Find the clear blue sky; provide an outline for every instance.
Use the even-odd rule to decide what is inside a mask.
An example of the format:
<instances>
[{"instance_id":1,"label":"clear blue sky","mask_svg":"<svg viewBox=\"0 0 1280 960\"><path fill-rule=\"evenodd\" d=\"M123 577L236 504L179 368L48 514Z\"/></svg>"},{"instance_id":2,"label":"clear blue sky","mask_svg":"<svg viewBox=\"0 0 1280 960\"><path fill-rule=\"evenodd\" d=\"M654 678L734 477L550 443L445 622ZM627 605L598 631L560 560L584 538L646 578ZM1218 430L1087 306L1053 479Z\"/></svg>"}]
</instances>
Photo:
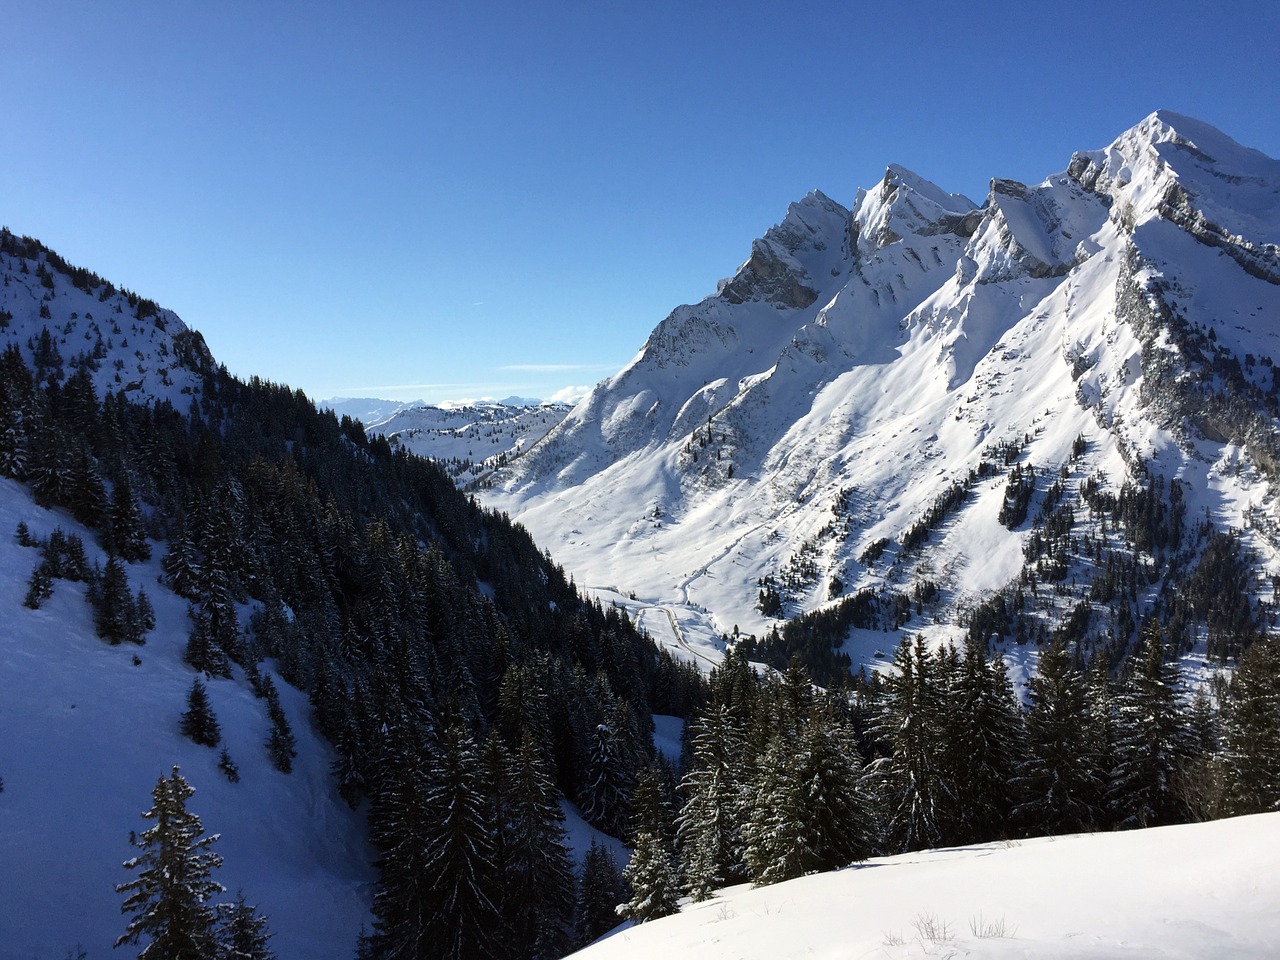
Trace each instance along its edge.
<instances>
[{"instance_id":1,"label":"clear blue sky","mask_svg":"<svg viewBox=\"0 0 1280 960\"><path fill-rule=\"evenodd\" d=\"M545 396L565 386L592 384L625 364L669 309L711 293L791 202L815 187L847 205L893 161L980 203L992 175L1034 181L1065 168L1073 150L1098 148L1161 106L1206 120L1248 145L1280 156L1280 2L1164 2L1160 3L737 2L366 2L44 0L6 6L0 18L0 223L45 241L68 258L179 312L234 372L290 383L317 398L339 395L438 400L482 396Z\"/></svg>"}]
</instances>

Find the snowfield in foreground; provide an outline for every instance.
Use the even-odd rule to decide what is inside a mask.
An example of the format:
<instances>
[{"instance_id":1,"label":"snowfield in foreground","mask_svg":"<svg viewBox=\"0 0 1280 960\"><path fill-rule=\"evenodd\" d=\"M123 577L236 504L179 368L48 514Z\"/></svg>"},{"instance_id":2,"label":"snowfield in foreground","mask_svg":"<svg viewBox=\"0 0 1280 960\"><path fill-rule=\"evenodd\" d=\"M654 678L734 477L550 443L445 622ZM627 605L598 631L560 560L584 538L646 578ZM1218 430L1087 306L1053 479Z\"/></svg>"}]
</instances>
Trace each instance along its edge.
<instances>
[{"instance_id":1,"label":"snowfield in foreground","mask_svg":"<svg viewBox=\"0 0 1280 960\"><path fill-rule=\"evenodd\" d=\"M840 871L806 877L773 886L728 888L720 897L686 907L680 915L620 931L575 955L586 960L629 960L633 958L754 960L949 957L1000 958L1087 958L1091 960L1274 958L1280 955L1280 813L1123 833L1080 835L922 852L877 859Z\"/></svg>"}]
</instances>

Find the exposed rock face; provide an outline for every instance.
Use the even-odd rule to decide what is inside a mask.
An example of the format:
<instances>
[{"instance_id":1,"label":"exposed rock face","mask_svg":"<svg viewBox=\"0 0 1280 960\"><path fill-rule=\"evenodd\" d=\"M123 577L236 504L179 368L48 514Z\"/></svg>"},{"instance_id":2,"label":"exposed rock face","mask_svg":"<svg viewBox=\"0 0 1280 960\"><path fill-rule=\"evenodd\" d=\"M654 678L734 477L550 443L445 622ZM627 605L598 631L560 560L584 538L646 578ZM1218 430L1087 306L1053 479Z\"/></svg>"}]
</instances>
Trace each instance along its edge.
<instances>
[{"instance_id":1,"label":"exposed rock face","mask_svg":"<svg viewBox=\"0 0 1280 960\"><path fill-rule=\"evenodd\" d=\"M818 293L804 283L809 278L801 266L785 254L780 254L768 240L755 240L752 245L751 256L734 277L721 287L720 294L728 303L739 304L749 300L765 300L786 308L801 309L808 307L817 299Z\"/></svg>"},{"instance_id":2,"label":"exposed rock face","mask_svg":"<svg viewBox=\"0 0 1280 960\"><path fill-rule=\"evenodd\" d=\"M1184 186L1172 181L1166 188L1158 207L1160 215L1181 227L1203 244L1221 249L1253 276L1271 283L1280 285L1280 248L1275 244L1256 244L1225 229L1207 219L1202 211L1195 206L1194 199Z\"/></svg>"}]
</instances>

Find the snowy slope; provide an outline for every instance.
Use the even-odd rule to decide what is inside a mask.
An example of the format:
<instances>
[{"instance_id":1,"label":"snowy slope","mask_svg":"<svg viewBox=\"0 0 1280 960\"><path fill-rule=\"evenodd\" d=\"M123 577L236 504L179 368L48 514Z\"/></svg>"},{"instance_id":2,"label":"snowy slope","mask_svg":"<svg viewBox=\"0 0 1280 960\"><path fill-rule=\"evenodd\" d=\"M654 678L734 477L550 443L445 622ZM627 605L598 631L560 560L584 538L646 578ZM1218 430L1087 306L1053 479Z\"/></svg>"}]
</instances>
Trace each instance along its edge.
<instances>
[{"instance_id":1,"label":"snowy slope","mask_svg":"<svg viewBox=\"0 0 1280 960\"><path fill-rule=\"evenodd\" d=\"M881 958L950 957L1082 960L1273 958L1280 949L1280 877L1273 867L1280 852L1280 813L1116 834L1076 835L878 858L837 872L815 875L761 888L735 887L706 902L686 906L680 914L618 932L573 956L587 960L620 960L661 957L671 960L788 960L792 958Z\"/></svg>"},{"instance_id":2,"label":"snowy slope","mask_svg":"<svg viewBox=\"0 0 1280 960\"><path fill-rule=\"evenodd\" d=\"M83 368L88 370L99 398L110 392L122 392L134 402L168 401L182 413L200 393L199 369L213 362L200 334L187 328L177 315L83 270L58 268L62 263L37 243L0 232L0 349L11 343L18 346L29 365L34 361L41 332L47 329L57 359L66 375Z\"/></svg>"},{"instance_id":3,"label":"snowy slope","mask_svg":"<svg viewBox=\"0 0 1280 960\"><path fill-rule=\"evenodd\" d=\"M1276 515L1277 424L1254 399L1276 391L1273 369L1280 360L1280 164L1194 119L1155 113L1100 152L1076 154L1065 171L1033 186L997 179L981 208L895 165L848 210L819 193L809 194L752 246L751 258L711 298L672 311L626 368L594 389L547 438L494 477L484 501L516 518L587 587L630 595L705 633L764 632L774 622L755 607L762 578L789 576L786 615L808 611L863 587L937 585L940 599L909 628L953 633L968 608L1019 577L1028 528L1009 530L997 522L1008 464L990 478L966 480L1003 443L1046 478L1065 470L1072 488L1100 473L1110 492L1148 468L1185 484L1189 514L1240 530L1254 555L1258 597L1280 570L1280 529L1265 520ZM968 483L965 503L916 550L901 549L905 532L956 482ZM1232 399L1201 407L1195 390L1226 397L1229 389L1189 343L1211 334L1212 345L1242 371ZM1250 421L1224 422L1216 410L1255 410ZM861 559L881 539L888 547L876 563ZM874 641L855 651L855 663L872 661Z\"/></svg>"},{"instance_id":4,"label":"snowy slope","mask_svg":"<svg viewBox=\"0 0 1280 960\"><path fill-rule=\"evenodd\" d=\"M137 852L128 836L151 825L139 815L151 807L151 788L175 763L196 791L187 808L200 816L206 832L223 834L214 848L225 860L216 876L232 899L238 889L267 916L280 960L350 957L360 925L367 922L373 872L363 817L352 813L332 788L332 749L311 729L308 699L277 676L274 680L298 743L294 770L289 776L274 770L263 744L271 728L264 701L256 700L237 667L235 679L211 679L205 683L229 753L240 769L241 782L231 784L218 769L218 751L183 738L178 726L195 673L182 661L190 626L186 602L159 584L161 548L152 561L130 565L131 587L145 589L156 610L157 624L144 646L108 644L97 637L82 584L57 580L53 596L36 611L22 605L29 577L40 551L18 545L13 534L20 520L41 540L58 527L83 539L90 562L106 563L91 533L67 515L35 507L23 485L0 478L0 771L0 904L0 959L60 958L79 943L91 957L106 957L126 924L114 886L134 878L121 864Z\"/></svg>"}]
</instances>

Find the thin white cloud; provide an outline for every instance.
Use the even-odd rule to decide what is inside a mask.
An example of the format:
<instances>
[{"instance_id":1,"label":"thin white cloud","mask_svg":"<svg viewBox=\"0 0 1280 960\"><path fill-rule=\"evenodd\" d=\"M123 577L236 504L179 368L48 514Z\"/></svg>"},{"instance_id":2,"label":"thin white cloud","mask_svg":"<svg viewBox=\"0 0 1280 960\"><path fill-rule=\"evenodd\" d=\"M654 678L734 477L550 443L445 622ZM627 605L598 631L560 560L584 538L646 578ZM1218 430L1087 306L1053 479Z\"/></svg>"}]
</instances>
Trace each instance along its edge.
<instances>
[{"instance_id":1,"label":"thin white cloud","mask_svg":"<svg viewBox=\"0 0 1280 960\"><path fill-rule=\"evenodd\" d=\"M509 371L541 373L585 372L603 370L616 370L621 365L613 364L511 364L499 367L500 370Z\"/></svg>"},{"instance_id":2,"label":"thin white cloud","mask_svg":"<svg viewBox=\"0 0 1280 960\"><path fill-rule=\"evenodd\" d=\"M366 386L360 386L343 388L341 395L350 396L360 395L367 392L386 391L433 391L467 389L477 389L475 382L464 382L450 383L391 384Z\"/></svg>"}]
</instances>

